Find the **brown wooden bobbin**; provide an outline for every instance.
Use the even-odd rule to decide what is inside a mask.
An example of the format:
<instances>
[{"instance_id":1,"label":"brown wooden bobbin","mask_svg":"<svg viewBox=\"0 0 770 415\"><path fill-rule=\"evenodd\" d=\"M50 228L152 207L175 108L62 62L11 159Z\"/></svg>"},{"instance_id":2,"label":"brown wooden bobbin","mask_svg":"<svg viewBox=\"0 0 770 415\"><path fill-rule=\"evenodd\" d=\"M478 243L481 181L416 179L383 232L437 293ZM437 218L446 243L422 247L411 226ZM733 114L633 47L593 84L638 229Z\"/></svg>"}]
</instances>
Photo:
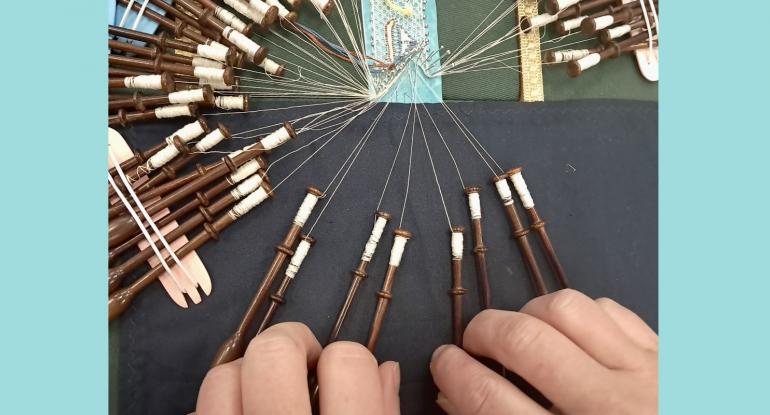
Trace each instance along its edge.
<instances>
[{"instance_id":1,"label":"brown wooden bobbin","mask_svg":"<svg viewBox=\"0 0 770 415\"><path fill-rule=\"evenodd\" d=\"M462 347L462 336L464 330L462 316L462 297L467 291L462 285L462 267L463 241L464 227L452 227L451 232L451 254L452 276L452 287L448 292L452 299L452 326L453 342L457 347Z\"/></svg>"},{"instance_id":2,"label":"brown wooden bobbin","mask_svg":"<svg viewBox=\"0 0 770 415\"><path fill-rule=\"evenodd\" d=\"M466 195L468 200L474 245L473 251L475 268L479 289L482 308L485 309L491 307L491 293L488 276L486 259L486 255L488 248L484 245L482 224L481 223L482 215L480 201L480 187L471 186L464 189Z\"/></svg>"}]
</instances>

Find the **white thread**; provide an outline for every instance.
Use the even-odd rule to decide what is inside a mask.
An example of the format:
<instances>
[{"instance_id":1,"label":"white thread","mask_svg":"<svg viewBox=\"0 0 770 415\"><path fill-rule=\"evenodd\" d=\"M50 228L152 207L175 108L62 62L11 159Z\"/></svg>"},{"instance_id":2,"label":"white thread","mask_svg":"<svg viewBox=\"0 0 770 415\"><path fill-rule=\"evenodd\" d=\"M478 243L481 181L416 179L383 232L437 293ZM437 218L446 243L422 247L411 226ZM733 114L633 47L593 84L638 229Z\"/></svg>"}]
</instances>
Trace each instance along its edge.
<instances>
[{"instance_id":1,"label":"white thread","mask_svg":"<svg viewBox=\"0 0 770 415\"><path fill-rule=\"evenodd\" d=\"M377 216L376 220L369 238L365 245L361 260L369 262L372 258L374 254L382 234L384 230L388 220L381 216Z\"/></svg>"},{"instance_id":2,"label":"white thread","mask_svg":"<svg viewBox=\"0 0 770 415\"><path fill-rule=\"evenodd\" d=\"M468 200L471 219L481 219L482 215L481 210L479 193L474 192L468 194Z\"/></svg>"},{"instance_id":3,"label":"white thread","mask_svg":"<svg viewBox=\"0 0 770 415\"><path fill-rule=\"evenodd\" d=\"M224 132L219 128L218 128L208 134L195 145L195 149L200 152L205 152L212 148L219 143L225 138Z\"/></svg>"},{"instance_id":4,"label":"white thread","mask_svg":"<svg viewBox=\"0 0 770 415\"><path fill-rule=\"evenodd\" d=\"M581 23L587 16L580 16L575 18L574 18L563 22L563 27L565 31L570 31L579 28Z\"/></svg>"},{"instance_id":5,"label":"white thread","mask_svg":"<svg viewBox=\"0 0 770 415\"><path fill-rule=\"evenodd\" d=\"M288 265L285 273L286 277L293 279L296 275L301 265L308 253L311 246L310 242L304 239L302 239L299 243Z\"/></svg>"},{"instance_id":6,"label":"white thread","mask_svg":"<svg viewBox=\"0 0 770 415\"><path fill-rule=\"evenodd\" d=\"M219 82L225 83L225 69L220 68L204 67L194 67L194 76L195 76L201 79L212 80Z\"/></svg>"},{"instance_id":7,"label":"white thread","mask_svg":"<svg viewBox=\"0 0 770 415\"><path fill-rule=\"evenodd\" d=\"M611 15L606 15L595 18L594 19L595 28L597 31L608 27L612 25L614 22L614 17Z\"/></svg>"},{"instance_id":8,"label":"white thread","mask_svg":"<svg viewBox=\"0 0 770 415\"><path fill-rule=\"evenodd\" d=\"M252 145L248 146L243 148L245 149L237 150L229 154L228 155L229 158L234 159L237 155L241 153L245 150L249 148L254 145Z\"/></svg>"},{"instance_id":9,"label":"white thread","mask_svg":"<svg viewBox=\"0 0 770 415\"><path fill-rule=\"evenodd\" d=\"M196 49L196 52L199 56L221 62L226 62L227 58L228 49L223 49L216 46L199 44Z\"/></svg>"},{"instance_id":10,"label":"white thread","mask_svg":"<svg viewBox=\"0 0 770 415\"><path fill-rule=\"evenodd\" d=\"M268 4L267 4L262 0L249 0L249 4L261 14L266 15L270 7Z\"/></svg>"},{"instance_id":11,"label":"white thread","mask_svg":"<svg viewBox=\"0 0 770 415\"><path fill-rule=\"evenodd\" d=\"M293 221L293 223L301 227L305 224L318 200L318 196L309 192L305 197Z\"/></svg>"},{"instance_id":12,"label":"white thread","mask_svg":"<svg viewBox=\"0 0 770 415\"><path fill-rule=\"evenodd\" d=\"M168 96L169 102L172 104L186 104L196 102L201 102L205 100L204 91L201 87L198 89L186 90L169 93Z\"/></svg>"},{"instance_id":13,"label":"white thread","mask_svg":"<svg viewBox=\"0 0 770 415\"><path fill-rule=\"evenodd\" d=\"M257 10L253 8L247 3L243 1L239 0L224 0L225 4L229 5L231 7L240 14L245 16L251 20L255 22L260 23L264 17Z\"/></svg>"},{"instance_id":14,"label":"white thread","mask_svg":"<svg viewBox=\"0 0 770 415\"><path fill-rule=\"evenodd\" d=\"M533 16L530 20L531 27L532 29L541 27L551 23L558 20L558 15L552 15L545 13L547 14L542 14L535 16Z\"/></svg>"},{"instance_id":15,"label":"white thread","mask_svg":"<svg viewBox=\"0 0 770 415\"><path fill-rule=\"evenodd\" d=\"M230 192L231 196L236 200L239 200L245 196L257 190L258 187L262 184L263 180L261 174L253 174L241 183Z\"/></svg>"},{"instance_id":16,"label":"white thread","mask_svg":"<svg viewBox=\"0 0 770 415\"><path fill-rule=\"evenodd\" d=\"M246 23L241 20L231 12L221 7L215 7L215 15L226 24L233 27L240 32L244 32L247 26Z\"/></svg>"},{"instance_id":17,"label":"white thread","mask_svg":"<svg viewBox=\"0 0 770 415\"><path fill-rule=\"evenodd\" d=\"M181 142L187 143L203 134L205 131L202 123L198 120L195 121L184 126L178 130L173 134L169 137L177 136L183 141Z\"/></svg>"},{"instance_id":18,"label":"white thread","mask_svg":"<svg viewBox=\"0 0 770 415\"><path fill-rule=\"evenodd\" d=\"M231 209L228 214L235 220L241 217L247 213L252 209L262 203L268 196L264 188L260 187L255 191L250 194L242 200Z\"/></svg>"},{"instance_id":19,"label":"white thread","mask_svg":"<svg viewBox=\"0 0 770 415\"><path fill-rule=\"evenodd\" d=\"M273 75L277 75L280 69L281 65L274 61L268 58L265 58L258 66L262 68L268 73Z\"/></svg>"},{"instance_id":20,"label":"white thread","mask_svg":"<svg viewBox=\"0 0 770 415\"><path fill-rule=\"evenodd\" d=\"M260 48L260 46L255 42L241 33L232 28L228 26L222 32L223 36L235 45L239 49L246 53L247 57L250 59L252 59Z\"/></svg>"},{"instance_id":21,"label":"white thread","mask_svg":"<svg viewBox=\"0 0 770 415\"><path fill-rule=\"evenodd\" d=\"M253 159L248 161L242 165L233 173L229 176L228 180L232 183L237 183L257 172L260 167L259 162L255 159Z\"/></svg>"},{"instance_id":22,"label":"white thread","mask_svg":"<svg viewBox=\"0 0 770 415\"><path fill-rule=\"evenodd\" d=\"M241 110L245 110L244 105L245 100L243 96L241 95L227 96L221 95L215 97L215 106L219 108L227 110L236 109Z\"/></svg>"},{"instance_id":23,"label":"white thread","mask_svg":"<svg viewBox=\"0 0 770 415\"><path fill-rule=\"evenodd\" d=\"M631 30L631 26L627 24L624 24L619 26L607 29L608 30L608 34L610 39L615 39L629 33Z\"/></svg>"},{"instance_id":24,"label":"white thread","mask_svg":"<svg viewBox=\"0 0 770 415\"><path fill-rule=\"evenodd\" d=\"M554 63L568 62L580 59L587 56L591 53L588 49L577 49L575 50L569 50L555 51L553 55L554 57Z\"/></svg>"},{"instance_id":25,"label":"white thread","mask_svg":"<svg viewBox=\"0 0 770 415\"><path fill-rule=\"evenodd\" d=\"M156 118L160 119L169 118L179 117L184 116L192 116L193 114L190 110L190 106L186 105L169 105L167 106L157 107L154 111Z\"/></svg>"},{"instance_id":26,"label":"white thread","mask_svg":"<svg viewBox=\"0 0 770 415\"><path fill-rule=\"evenodd\" d=\"M156 153L152 156L150 158L146 164L146 168L151 171L163 166L179 154L179 150L172 144L170 144L165 147Z\"/></svg>"},{"instance_id":27,"label":"white thread","mask_svg":"<svg viewBox=\"0 0 770 415\"><path fill-rule=\"evenodd\" d=\"M555 4L556 3L558 7L558 10L562 10L568 7L578 3L580 0L556 0Z\"/></svg>"},{"instance_id":28,"label":"white thread","mask_svg":"<svg viewBox=\"0 0 770 415\"><path fill-rule=\"evenodd\" d=\"M576 61L576 62L581 71L588 69L600 63L601 59L600 55L597 53L592 53Z\"/></svg>"},{"instance_id":29,"label":"white thread","mask_svg":"<svg viewBox=\"0 0 770 415\"><path fill-rule=\"evenodd\" d=\"M405 248L406 243L408 239L404 236L400 235L395 235L389 261L389 265L399 267Z\"/></svg>"},{"instance_id":30,"label":"white thread","mask_svg":"<svg viewBox=\"0 0 770 415\"><path fill-rule=\"evenodd\" d=\"M124 78L124 84L126 88L156 89L163 89L162 84L162 75L138 75Z\"/></svg>"},{"instance_id":31,"label":"white thread","mask_svg":"<svg viewBox=\"0 0 770 415\"><path fill-rule=\"evenodd\" d=\"M199 56L192 56L192 67L201 67L220 68L224 68L224 64L221 62L203 57Z\"/></svg>"},{"instance_id":32,"label":"white thread","mask_svg":"<svg viewBox=\"0 0 770 415\"><path fill-rule=\"evenodd\" d=\"M454 260L461 260L463 256L463 232L452 232L451 237L451 255Z\"/></svg>"},{"instance_id":33,"label":"white thread","mask_svg":"<svg viewBox=\"0 0 770 415\"><path fill-rule=\"evenodd\" d=\"M278 9L278 14L281 18L285 18L289 14L289 10L284 7L278 0L265 0L269 5L274 6Z\"/></svg>"},{"instance_id":34,"label":"white thread","mask_svg":"<svg viewBox=\"0 0 770 415\"><path fill-rule=\"evenodd\" d=\"M275 148L283 144L291 138L291 136L289 132L284 125L281 128L275 131L261 140L260 142L265 150L270 150Z\"/></svg>"},{"instance_id":35,"label":"white thread","mask_svg":"<svg viewBox=\"0 0 770 415\"><path fill-rule=\"evenodd\" d=\"M504 179L500 179L495 182L496 189L502 200L504 205L510 205L514 203L513 200L511 190L506 180Z\"/></svg>"},{"instance_id":36,"label":"white thread","mask_svg":"<svg viewBox=\"0 0 770 415\"><path fill-rule=\"evenodd\" d=\"M317 9L319 12L323 13L326 9L331 0L311 0L311 1Z\"/></svg>"},{"instance_id":37,"label":"white thread","mask_svg":"<svg viewBox=\"0 0 770 415\"><path fill-rule=\"evenodd\" d=\"M234 87L234 85L227 85L223 82L215 81L217 80L201 79L199 77L199 85L209 85L215 90L232 90Z\"/></svg>"},{"instance_id":38,"label":"white thread","mask_svg":"<svg viewBox=\"0 0 770 415\"><path fill-rule=\"evenodd\" d=\"M514 187L518 194L524 208L527 209L534 207L534 202L521 173L522 172L517 172L510 177L511 182L513 183Z\"/></svg>"}]
</instances>

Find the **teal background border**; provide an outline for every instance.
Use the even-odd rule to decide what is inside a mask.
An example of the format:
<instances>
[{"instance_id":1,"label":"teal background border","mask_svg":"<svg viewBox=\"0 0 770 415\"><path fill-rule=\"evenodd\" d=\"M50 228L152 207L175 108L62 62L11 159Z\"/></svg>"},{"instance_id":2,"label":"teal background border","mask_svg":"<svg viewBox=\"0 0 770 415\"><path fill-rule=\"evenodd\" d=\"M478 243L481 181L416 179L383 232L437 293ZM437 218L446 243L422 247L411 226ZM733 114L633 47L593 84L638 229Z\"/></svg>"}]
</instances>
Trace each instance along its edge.
<instances>
[{"instance_id":1,"label":"teal background border","mask_svg":"<svg viewBox=\"0 0 770 415\"><path fill-rule=\"evenodd\" d=\"M769 2L741 2L736 9L671 1L662 2L662 68L660 98L660 252L661 414L763 413L766 409L767 374L770 370L770 333L768 329L770 278L767 263L770 229L768 104L768 56L762 53L761 40L767 38L763 20L770 12ZM104 57L105 7L74 7L68 2L46 2L45 13L22 2L4 3L0 33L4 39L3 96L0 103L3 122L0 176L2 231L0 235L1 280L0 325L4 331L0 349L5 360L0 375L4 413L56 413L103 414L107 412L107 331L104 282L106 219L104 204L106 65ZM725 10L741 14L741 26L724 30L705 30L725 23ZM11 16L33 16L34 28L28 20ZM708 42L694 35L707 34Z\"/></svg>"}]
</instances>

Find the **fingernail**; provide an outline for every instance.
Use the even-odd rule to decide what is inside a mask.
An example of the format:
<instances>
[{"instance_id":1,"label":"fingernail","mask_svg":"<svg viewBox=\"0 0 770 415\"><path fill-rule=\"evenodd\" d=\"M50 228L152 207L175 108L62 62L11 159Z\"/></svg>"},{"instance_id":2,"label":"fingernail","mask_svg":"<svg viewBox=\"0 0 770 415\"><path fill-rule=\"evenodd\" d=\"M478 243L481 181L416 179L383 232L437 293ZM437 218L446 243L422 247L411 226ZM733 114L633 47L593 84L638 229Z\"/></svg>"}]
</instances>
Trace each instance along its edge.
<instances>
[{"instance_id":1,"label":"fingernail","mask_svg":"<svg viewBox=\"0 0 770 415\"><path fill-rule=\"evenodd\" d=\"M400 389L400 364L396 361L394 366L393 364L393 377L394 389L397 395Z\"/></svg>"},{"instance_id":2,"label":"fingernail","mask_svg":"<svg viewBox=\"0 0 770 415\"><path fill-rule=\"evenodd\" d=\"M435 349L432 355L431 359L431 363L438 358L439 355L444 351L450 347L452 346L448 344L444 344Z\"/></svg>"}]
</instances>

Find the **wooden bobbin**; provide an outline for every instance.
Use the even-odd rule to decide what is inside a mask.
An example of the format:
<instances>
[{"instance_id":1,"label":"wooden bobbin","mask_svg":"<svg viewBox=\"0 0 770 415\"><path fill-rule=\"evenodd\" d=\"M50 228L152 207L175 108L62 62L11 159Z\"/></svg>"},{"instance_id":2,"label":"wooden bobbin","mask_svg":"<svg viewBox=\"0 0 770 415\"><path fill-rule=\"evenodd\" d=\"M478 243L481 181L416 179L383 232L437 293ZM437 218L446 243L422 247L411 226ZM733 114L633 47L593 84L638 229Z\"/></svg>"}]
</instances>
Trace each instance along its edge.
<instances>
[{"instance_id":1,"label":"wooden bobbin","mask_svg":"<svg viewBox=\"0 0 770 415\"><path fill-rule=\"evenodd\" d=\"M175 252L176 256L181 259L205 244L209 240L218 238L220 233L250 209L259 204L271 194L272 190L267 193L254 193L243 200L227 212L219 217L211 223L203 223L203 229ZM166 268L159 264L127 287L118 290L109 296L108 305L108 317L111 321L121 315L128 307L137 295L164 273ZM165 264L172 266L173 262L169 256L164 259Z\"/></svg>"},{"instance_id":2,"label":"wooden bobbin","mask_svg":"<svg viewBox=\"0 0 770 415\"><path fill-rule=\"evenodd\" d=\"M410 232L404 229L396 229L394 232L394 240L389 263L381 290L377 292L378 301L371 325L370 334L367 343L367 348L374 354L376 345L383 323L388 306L392 298L392 288L398 268L400 264L406 243L412 236Z\"/></svg>"},{"instance_id":3,"label":"wooden bobbin","mask_svg":"<svg viewBox=\"0 0 770 415\"><path fill-rule=\"evenodd\" d=\"M243 355L247 340L247 333L260 307L268 295L269 289L287 259L294 254L294 247L307 217L314 207L318 200L324 197L324 193L312 186L307 188L306 196L296 215L288 232L280 244L276 246L276 254L270 267L262 280L259 287L234 333L220 346L212 362L212 367L238 359Z\"/></svg>"},{"instance_id":4,"label":"wooden bobbin","mask_svg":"<svg viewBox=\"0 0 770 415\"><path fill-rule=\"evenodd\" d=\"M154 11L147 7L144 11L144 17L145 17L159 24L159 25L173 34L175 38L187 38L197 43L205 45L210 43L213 40L218 42L222 40L220 34L213 37L208 37L195 30L193 27L189 27L187 22L181 20L177 22ZM141 5L137 2L133 2L132 9L137 12L141 9ZM130 0L118 0L121 4L126 5L130 4Z\"/></svg>"},{"instance_id":5,"label":"wooden bobbin","mask_svg":"<svg viewBox=\"0 0 770 415\"><path fill-rule=\"evenodd\" d=\"M568 288L569 286L566 274L559 260L549 236L545 227L545 223L540 217L535 207L528 189L521 173L523 169L522 167L517 167L507 171L506 173L517 192L528 214L530 223L530 228L538 235L552 270L556 276L561 288ZM528 200L531 202L524 202Z\"/></svg>"},{"instance_id":6,"label":"wooden bobbin","mask_svg":"<svg viewBox=\"0 0 770 415\"><path fill-rule=\"evenodd\" d=\"M581 21L580 27L582 33L589 35L594 35L597 31L603 29L607 23L599 22L605 20L609 22L609 26L620 24L630 21L635 16L634 9L630 7L619 9L616 13L602 15L595 17L587 18Z\"/></svg>"},{"instance_id":7,"label":"wooden bobbin","mask_svg":"<svg viewBox=\"0 0 770 415\"><path fill-rule=\"evenodd\" d=\"M452 227L451 232L451 249L452 257L451 261L452 267L452 288L447 292L452 298L452 324L453 342L457 347L462 347L462 336L464 330L462 316L462 297L467 291L462 285L462 261L463 241L464 227Z\"/></svg>"},{"instance_id":8,"label":"wooden bobbin","mask_svg":"<svg viewBox=\"0 0 770 415\"><path fill-rule=\"evenodd\" d=\"M142 121L151 121L159 119L158 112L159 108L168 108L172 106L167 106L163 107L159 107L153 110L129 112L124 109L118 110L116 114L108 117L108 125L112 127L117 126L126 127L132 123ZM181 114L178 116L193 117L195 118L199 117L198 106L191 102L190 104L182 105L187 107L185 114Z\"/></svg>"},{"instance_id":9,"label":"wooden bobbin","mask_svg":"<svg viewBox=\"0 0 770 415\"><path fill-rule=\"evenodd\" d=\"M534 255L527 238L529 231L522 224L513 202L513 197L507 182L507 176L493 176L492 181L496 187L503 203L515 239L535 291L538 296L544 295L548 292Z\"/></svg>"},{"instance_id":10,"label":"wooden bobbin","mask_svg":"<svg viewBox=\"0 0 770 415\"><path fill-rule=\"evenodd\" d=\"M581 75L583 71L592 67L604 60L619 57L621 54L630 52L647 46L646 40L649 38L646 31L618 42L611 42L604 47L601 51L589 55L581 59L569 62L567 66L568 75L574 78Z\"/></svg>"},{"instance_id":11,"label":"wooden bobbin","mask_svg":"<svg viewBox=\"0 0 770 415\"><path fill-rule=\"evenodd\" d=\"M270 325L275 314L279 306L285 303L285 297L289 287L295 276L290 273L290 269L287 269L283 279L275 293L270 296L270 305L258 329L257 334L259 334L263 331ZM295 273L304 259L310 247L315 244L314 238L307 236L302 236L300 243L290 262L290 267L295 266ZM302 258L296 258L301 254Z\"/></svg>"},{"instance_id":12,"label":"wooden bobbin","mask_svg":"<svg viewBox=\"0 0 770 415\"><path fill-rule=\"evenodd\" d=\"M336 341L338 338L343 324L346 318L360 286L364 279L368 276L367 272L367 268L375 251L383 231L391 217L390 213L379 211L375 215L375 222L374 227L365 247L364 252L356 269L352 271L352 279L344 302L341 307L334 325L327 340L327 344Z\"/></svg>"},{"instance_id":13,"label":"wooden bobbin","mask_svg":"<svg viewBox=\"0 0 770 415\"><path fill-rule=\"evenodd\" d=\"M483 241L483 233L481 221L480 194L480 187L471 186L473 187L466 187L464 191L468 198L474 245L473 249L475 268L479 289L482 308L486 309L491 306L491 292L488 277L486 258L486 254L488 250ZM478 202L478 211L476 211L476 205Z\"/></svg>"},{"instance_id":14,"label":"wooden bobbin","mask_svg":"<svg viewBox=\"0 0 770 415\"><path fill-rule=\"evenodd\" d=\"M172 74L168 72L163 73L159 74L160 78L160 88L158 89L168 93L176 91L175 79ZM110 89L126 89L129 82L126 78L134 75L131 75L120 78L110 78L108 85ZM144 73L138 73L138 75L144 75Z\"/></svg>"}]
</instances>

